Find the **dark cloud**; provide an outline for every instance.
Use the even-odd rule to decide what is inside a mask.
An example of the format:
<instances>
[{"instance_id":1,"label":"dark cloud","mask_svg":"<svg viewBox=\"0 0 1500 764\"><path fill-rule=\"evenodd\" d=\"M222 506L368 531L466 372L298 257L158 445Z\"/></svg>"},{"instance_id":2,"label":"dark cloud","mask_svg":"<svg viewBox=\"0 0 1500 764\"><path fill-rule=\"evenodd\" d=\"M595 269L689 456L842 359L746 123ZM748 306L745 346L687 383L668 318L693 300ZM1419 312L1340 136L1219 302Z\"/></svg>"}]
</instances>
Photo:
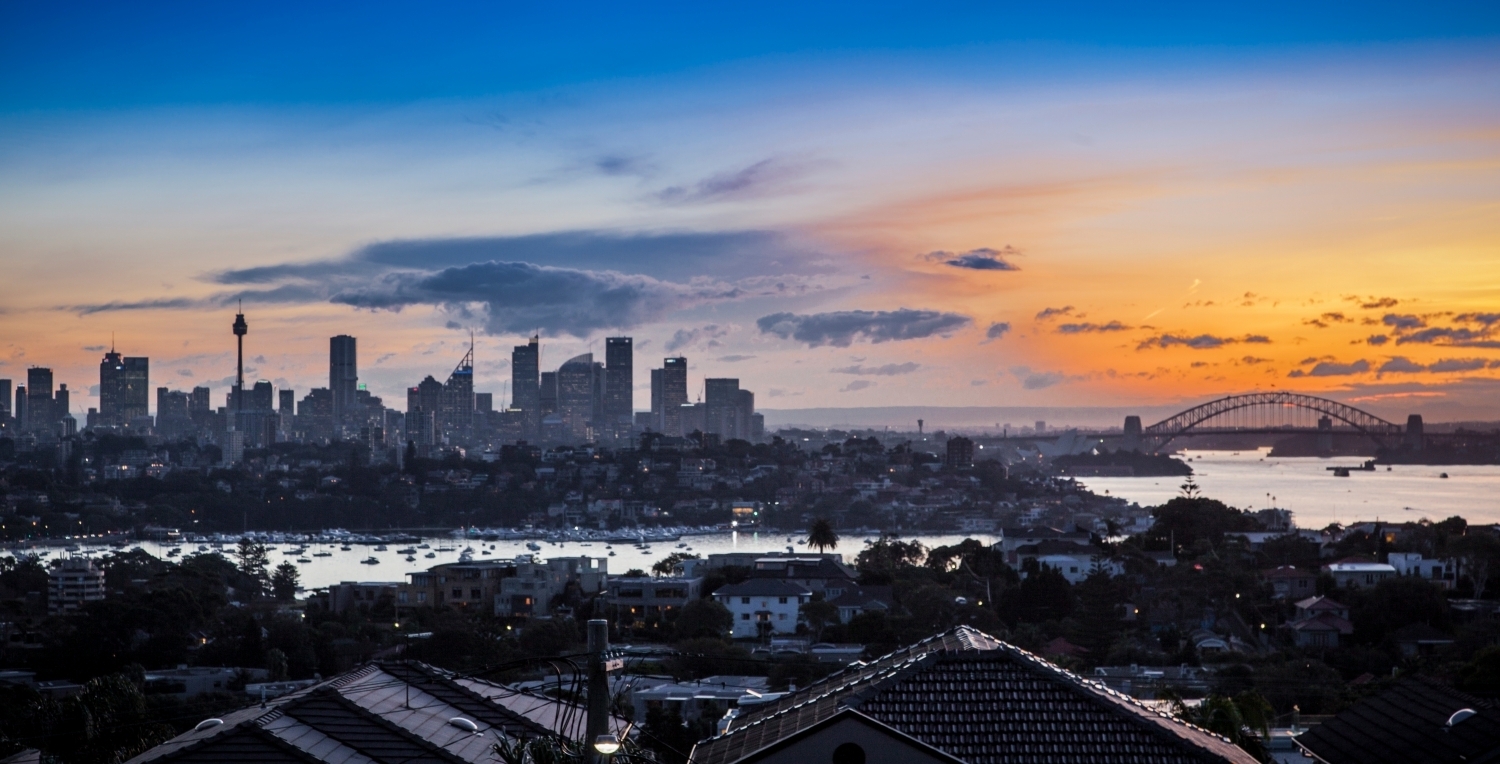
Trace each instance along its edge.
<instances>
[{"instance_id":1,"label":"dark cloud","mask_svg":"<svg viewBox=\"0 0 1500 764\"><path fill-rule=\"evenodd\" d=\"M1500 361L1478 358L1456 358L1442 359L1426 365L1415 362L1407 358L1398 356L1390 359L1379 368L1379 373L1458 373L1481 370L1489 368L1500 368Z\"/></svg>"},{"instance_id":2,"label":"dark cloud","mask_svg":"<svg viewBox=\"0 0 1500 764\"><path fill-rule=\"evenodd\" d=\"M1347 318L1343 312L1325 312L1320 317L1312 319L1304 319L1302 323L1306 325L1310 325L1319 328L1328 328L1331 324L1352 322L1353 319Z\"/></svg>"},{"instance_id":3,"label":"dark cloud","mask_svg":"<svg viewBox=\"0 0 1500 764\"><path fill-rule=\"evenodd\" d=\"M1011 369L1011 373L1021 382L1024 389L1031 390L1044 389L1069 380L1069 376L1061 372L1051 371L1034 371L1030 368L1025 366L1018 366Z\"/></svg>"},{"instance_id":4,"label":"dark cloud","mask_svg":"<svg viewBox=\"0 0 1500 764\"><path fill-rule=\"evenodd\" d=\"M997 271L1019 271L1019 267L1004 258L1019 255L1019 251L1008 245L1001 249L981 248L961 253L956 253L945 251L934 251L922 255L921 259L942 263L950 266L974 270Z\"/></svg>"},{"instance_id":5,"label":"dark cloud","mask_svg":"<svg viewBox=\"0 0 1500 764\"><path fill-rule=\"evenodd\" d=\"M913 361L903 363L893 363L871 367L856 365L831 369L832 373L848 374L866 376L891 376L909 374L919 369L922 365Z\"/></svg>"},{"instance_id":6,"label":"dark cloud","mask_svg":"<svg viewBox=\"0 0 1500 764\"><path fill-rule=\"evenodd\" d=\"M1074 307L1070 305L1059 308L1047 307L1035 315L1035 320L1046 320L1072 314Z\"/></svg>"},{"instance_id":7,"label":"dark cloud","mask_svg":"<svg viewBox=\"0 0 1500 764\"><path fill-rule=\"evenodd\" d=\"M1361 359L1351 363L1342 363L1327 361L1316 364L1312 369L1307 371L1295 370L1289 373L1288 377L1313 377L1346 376L1365 373L1370 371L1371 365L1367 360Z\"/></svg>"},{"instance_id":8,"label":"dark cloud","mask_svg":"<svg viewBox=\"0 0 1500 764\"><path fill-rule=\"evenodd\" d=\"M1271 361L1271 359L1263 358L1247 355L1240 358L1241 362L1247 365L1257 365L1263 363L1267 363Z\"/></svg>"},{"instance_id":9,"label":"dark cloud","mask_svg":"<svg viewBox=\"0 0 1500 764\"><path fill-rule=\"evenodd\" d=\"M596 158L593 162L594 168L604 175L615 176L643 176L651 174L654 168L648 159L644 157L616 154L610 154Z\"/></svg>"},{"instance_id":10,"label":"dark cloud","mask_svg":"<svg viewBox=\"0 0 1500 764\"><path fill-rule=\"evenodd\" d=\"M858 391L874 387L877 383L867 380L855 380L839 390L841 392L851 392Z\"/></svg>"},{"instance_id":11,"label":"dark cloud","mask_svg":"<svg viewBox=\"0 0 1500 764\"><path fill-rule=\"evenodd\" d=\"M1400 331L1418 328L1426 326L1426 322L1419 316L1407 314L1405 315L1391 314L1387 314L1382 317L1382 321L1385 325L1390 326Z\"/></svg>"},{"instance_id":12,"label":"dark cloud","mask_svg":"<svg viewBox=\"0 0 1500 764\"><path fill-rule=\"evenodd\" d=\"M1375 346L1381 346L1386 344L1390 338L1386 335L1381 334L1377 335L1372 335L1366 338L1365 342L1370 345Z\"/></svg>"},{"instance_id":13,"label":"dark cloud","mask_svg":"<svg viewBox=\"0 0 1500 764\"><path fill-rule=\"evenodd\" d=\"M712 324L698 328L680 329L665 343L664 348L666 352L674 352L682 348L706 342L711 346L717 346L719 343L713 341L723 337L728 334L728 329Z\"/></svg>"},{"instance_id":14,"label":"dark cloud","mask_svg":"<svg viewBox=\"0 0 1500 764\"><path fill-rule=\"evenodd\" d=\"M1400 301L1390 297L1362 297L1355 295L1350 295L1343 298L1345 300L1354 303L1363 309L1385 309L1395 307Z\"/></svg>"},{"instance_id":15,"label":"dark cloud","mask_svg":"<svg viewBox=\"0 0 1500 764\"><path fill-rule=\"evenodd\" d=\"M1400 345L1412 343L1431 344L1489 346L1482 343L1487 339L1489 333L1485 330L1473 330L1466 328L1436 327L1430 327L1396 337L1396 344Z\"/></svg>"},{"instance_id":16,"label":"dark cloud","mask_svg":"<svg viewBox=\"0 0 1500 764\"><path fill-rule=\"evenodd\" d=\"M70 306L64 309L73 311L81 316L107 312L144 310L185 309L202 306L201 301L185 298L167 298L165 299L151 299L136 301L114 301L105 303Z\"/></svg>"},{"instance_id":17,"label":"dark cloud","mask_svg":"<svg viewBox=\"0 0 1500 764\"><path fill-rule=\"evenodd\" d=\"M788 183L804 176L812 169L810 165L770 157L740 169L718 173L686 186L674 186L663 189L655 195L658 200L670 204L688 204L738 200L766 195L782 188Z\"/></svg>"},{"instance_id":18,"label":"dark cloud","mask_svg":"<svg viewBox=\"0 0 1500 764\"><path fill-rule=\"evenodd\" d=\"M1382 364L1377 370L1377 374L1396 373L1412 373L1424 371L1425 367L1404 357L1393 357Z\"/></svg>"},{"instance_id":19,"label":"dark cloud","mask_svg":"<svg viewBox=\"0 0 1500 764\"><path fill-rule=\"evenodd\" d=\"M374 285L334 293L332 302L376 310L399 310L407 306L424 304L443 307L460 319L478 320L490 334L525 334L537 329L583 337L597 330L626 328L657 319L673 309L736 296L734 289L714 284L680 284L632 274L540 266L529 263L494 261L444 269L427 275L396 271L379 278Z\"/></svg>"},{"instance_id":20,"label":"dark cloud","mask_svg":"<svg viewBox=\"0 0 1500 764\"><path fill-rule=\"evenodd\" d=\"M194 376L194 372L189 369L178 369L176 372L179 376L188 377Z\"/></svg>"},{"instance_id":21,"label":"dark cloud","mask_svg":"<svg viewBox=\"0 0 1500 764\"><path fill-rule=\"evenodd\" d=\"M995 322L990 324L986 331L986 342L992 341L1001 338L1010 331L1011 325L1007 322Z\"/></svg>"},{"instance_id":22,"label":"dark cloud","mask_svg":"<svg viewBox=\"0 0 1500 764\"><path fill-rule=\"evenodd\" d=\"M1254 344L1268 344L1272 341L1264 335L1247 335L1238 338L1217 336L1208 334L1190 336L1167 333L1146 339L1138 345L1137 350L1143 350L1155 347L1163 349L1178 346L1194 349L1215 349L1225 345L1241 343Z\"/></svg>"},{"instance_id":23,"label":"dark cloud","mask_svg":"<svg viewBox=\"0 0 1500 764\"><path fill-rule=\"evenodd\" d=\"M1500 322L1500 313L1465 313L1454 316L1453 321L1459 323L1479 323L1487 326L1493 326Z\"/></svg>"},{"instance_id":24,"label":"dark cloud","mask_svg":"<svg viewBox=\"0 0 1500 764\"><path fill-rule=\"evenodd\" d=\"M1445 373L1473 371L1488 368L1492 364L1485 359L1475 358L1456 358L1440 360L1428 365L1427 370L1434 373Z\"/></svg>"},{"instance_id":25,"label":"dark cloud","mask_svg":"<svg viewBox=\"0 0 1500 764\"><path fill-rule=\"evenodd\" d=\"M1130 330L1132 327L1123 324L1115 319L1105 324L1089 323L1068 323L1059 325L1054 331L1065 334L1102 333L1125 331Z\"/></svg>"},{"instance_id":26,"label":"dark cloud","mask_svg":"<svg viewBox=\"0 0 1500 764\"><path fill-rule=\"evenodd\" d=\"M946 336L972 324L972 319L960 314L927 310L915 310L903 308L893 311L843 311L802 315L787 312L771 314L758 319L757 326L762 333L806 343L810 348L827 345L846 347L860 339L874 343L927 338L936 335Z\"/></svg>"},{"instance_id":27,"label":"dark cloud","mask_svg":"<svg viewBox=\"0 0 1500 764\"><path fill-rule=\"evenodd\" d=\"M757 356L753 355L749 355L731 354L714 359L720 362L731 363L735 363L756 358Z\"/></svg>"}]
</instances>

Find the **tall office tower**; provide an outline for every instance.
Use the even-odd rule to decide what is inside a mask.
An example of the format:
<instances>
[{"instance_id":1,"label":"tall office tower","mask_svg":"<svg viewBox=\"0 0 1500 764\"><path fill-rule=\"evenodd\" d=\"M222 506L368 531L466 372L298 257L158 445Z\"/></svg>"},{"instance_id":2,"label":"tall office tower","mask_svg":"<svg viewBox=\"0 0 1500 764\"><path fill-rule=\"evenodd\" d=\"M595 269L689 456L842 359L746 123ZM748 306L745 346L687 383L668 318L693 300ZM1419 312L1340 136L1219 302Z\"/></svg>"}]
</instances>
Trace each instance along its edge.
<instances>
[{"instance_id":1,"label":"tall office tower","mask_svg":"<svg viewBox=\"0 0 1500 764\"><path fill-rule=\"evenodd\" d=\"M541 372L540 377L538 399L538 413L543 417L558 411L558 397L557 372Z\"/></svg>"},{"instance_id":2,"label":"tall office tower","mask_svg":"<svg viewBox=\"0 0 1500 764\"><path fill-rule=\"evenodd\" d=\"M30 431L49 429L59 417L54 415L53 400L53 376L50 368L33 367L28 369L27 382L27 405L25 430Z\"/></svg>"},{"instance_id":3,"label":"tall office tower","mask_svg":"<svg viewBox=\"0 0 1500 764\"><path fill-rule=\"evenodd\" d=\"M149 359L144 357L123 357L112 348L100 363L100 419L104 424L114 426L128 425L137 418L148 416Z\"/></svg>"},{"instance_id":4,"label":"tall office tower","mask_svg":"<svg viewBox=\"0 0 1500 764\"><path fill-rule=\"evenodd\" d=\"M522 411L525 418L525 427L528 438L534 435L539 425L541 416L539 375L540 371L539 337L533 335L527 345L513 346L512 359L512 402L511 407Z\"/></svg>"},{"instance_id":5,"label":"tall office tower","mask_svg":"<svg viewBox=\"0 0 1500 764\"><path fill-rule=\"evenodd\" d=\"M405 420L407 432L407 439L421 446L430 446L437 442L437 415L443 403L444 385L429 375L416 386L407 389L407 410Z\"/></svg>"},{"instance_id":6,"label":"tall office tower","mask_svg":"<svg viewBox=\"0 0 1500 764\"><path fill-rule=\"evenodd\" d=\"M633 415L633 339L629 337L606 337L605 362L605 385L603 393L603 413L609 428L622 432L628 432Z\"/></svg>"},{"instance_id":7,"label":"tall office tower","mask_svg":"<svg viewBox=\"0 0 1500 764\"><path fill-rule=\"evenodd\" d=\"M739 380L735 378L705 378L705 422L704 433L717 433L724 441L738 436L735 426L736 412L739 402Z\"/></svg>"},{"instance_id":8,"label":"tall office tower","mask_svg":"<svg viewBox=\"0 0 1500 764\"><path fill-rule=\"evenodd\" d=\"M358 385L356 338L346 335L341 335L330 338L329 387L334 397L334 419L336 423L343 424L349 419Z\"/></svg>"},{"instance_id":9,"label":"tall office tower","mask_svg":"<svg viewBox=\"0 0 1500 764\"><path fill-rule=\"evenodd\" d=\"M444 434L459 442L468 444L472 438L475 408L473 363L474 357L474 347L471 339L471 346L468 352L451 374L443 388L442 404L438 416L438 423Z\"/></svg>"},{"instance_id":10,"label":"tall office tower","mask_svg":"<svg viewBox=\"0 0 1500 764\"><path fill-rule=\"evenodd\" d=\"M26 386L22 385L15 386L14 398L15 402L13 409L13 416L16 421L16 426L22 431L27 430L28 420L28 411L29 395Z\"/></svg>"},{"instance_id":11,"label":"tall office tower","mask_svg":"<svg viewBox=\"0 0 1500 764\"><path fill-rule=\"evenodd\" d=\"M561 366L556 373L557 387L557 410L562 416L565 429L569 436L577 440L587 440L590 422L594 409L594 389L595 367L592 353L585 353L574 357Z\"/></svg>"},{"instance_id":12,"label":"tall office tower","mask_svg":"<svg viewBox=\"0 0 1500 764\"><path fill-rule=\"evenodd\" d=\"M686 357L671 357L664 360L660 375L661 381L660 408L660 431L667 435L677 437L691 431L684 428L681 418L682 406L689 404L687 375L688 363Z\"/></svg>"},{"instance_id":13,"label":"tall office tower","mask_svg":"<svg viewBox=\"0 0 1500 764\"><path fill-rule=\"evenodd\" d=\"M273 412L275 405L275 391L273 385L268 381L262 380L257 382L247 393L247 398L245 408L252 411L261 412Z\"/></svg>"},{"instance_id":14,"label":"tall office tower","mask_svg":"<svg viewBox=\"0 0 1500 764\"><path fill-rule=\"evenodd\" d=\"M475 393L475 411L488 414L494 410L493 403L493 393Z\"/></svg>"},{"instance_id":15,"label":"tall office tower","mask_svg":"<svg viewBox=\"0 0 1500 764\"><path fill-rule=\"evenodd\" d=\"M8 379L0 379L0 420L2 420L8 415L12 414L12 380Z\"/></svg>"},{"instance_id":16,"label":"tall office tower","mask_svg":"<svg viewBox=\"0 0 1500 764\"><path fill-rule=\"evenodd\" d=\"M662 419L663 401L663 369L650 369L650 412L647 420L649 429L658 432L663 432Z\"/></svg>"},{"instance_id":17,"label":"tall office tower","mask_svg":"<svg viewBox=\"0 0 1500 764\"><path fill-rule=\"evenodd\" d=\"M278 391L278 411L289 415L293 413L295 405L295 394L293 389L283 389Z\"/></svg>"},{"instance_id":18,"label":"tall office tower","mask_svg":"<svg viewBox=\"0 0 1500 764\"><path fill-rule=\"evenodd\" d=\"M211 409L211 391L209 387L194 387L191 393L190 407L190 411L208 413Z\"/></svg>"},{"instance_id":19,"label":"tall office tower","mask_svg":"<svg viewBox=\"0 0 1500 764\"><path fill-rule=\"evenodd\" d=\"M157 434L170 438L186 434L191 431L190 394L179 391L171 391L165 387L158 387L157 392L157 403L156 426Z\"/></svg>"},{"instance_id":20,"label":"tall office tower","mask_svg":"<svg viewBox=\"0 0 1500 764\"><path fill-rule=\"evenodd\" d=\"M759 440L755 436L752 421L754 414L754 393L748 390L740 389L737 394L734 421L734 437L753 442Z\"/></svg>"},{"instance_id":21,"label":"tall office tower","mask_svg":"<svg viewBox=\"0 0 1500 764\"><path fill-rule=\"evenodd\" d=\"M592 384L592 403L590 420L594 438L598 439L607 435L612 431L614 426L612 422L608 422L605 413L605 400L607 380L605 365L597 361L592 364L593 371Z\"/></svg>"},{"instance_id":22,"label":"tall office tower","mask_svg":"<svg viewBox=\"0 0 1500 764\"><path fill-rule=\"evenodd\" d=\"M243 339L248 331L248 326L242 313L238 313L232 328L234 334L237 338L237 374L235 387L231 395L231 400L236 410L243 410L243 398L241 394L244 386Z\"/></svg>"},{"instance_id":23,"label":"tall office tower","mask_svg":"<svg viewBox=\"0 0 1500 764\"><path fill-rule=\"evenodd\" d=\"M53 400L53 420L52 425L54 429L59 421L70 419L70 395L66 384L60 384Z\"/></svg>"}]
</instances>

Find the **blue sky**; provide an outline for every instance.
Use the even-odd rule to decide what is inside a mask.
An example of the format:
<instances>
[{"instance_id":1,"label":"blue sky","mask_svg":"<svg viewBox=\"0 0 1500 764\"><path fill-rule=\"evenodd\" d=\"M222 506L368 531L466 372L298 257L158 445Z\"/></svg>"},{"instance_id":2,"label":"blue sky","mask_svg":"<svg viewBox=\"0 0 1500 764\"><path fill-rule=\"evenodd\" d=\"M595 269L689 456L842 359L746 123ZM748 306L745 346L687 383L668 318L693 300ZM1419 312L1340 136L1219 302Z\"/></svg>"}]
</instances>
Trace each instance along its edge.
<instances>
[{"instance_id":1,"label":"blue sky","mask_svg":"<svg viewBox=\"0 0 1500 764\"><path fill-rule=\"evenodd\" d=\"M324 383L328 336L360 337L362 381L393 400L423 376L446 374L478 332L480 390L504 393L509 348L540 328L545 366L629 333L638 339L637 405L647 401L647 369L669 352L688 355L692 377L738 375L765 408L900 405L1158 405L1256 389L1295 389L1436 418L1500 417L1500 31L1500 3L1198 3L509 5L0 3L0 361L0 378L46 364L74 389L89 389L103 342L153 358L153 385L222 387L232 368L224 335L241 298L250 317L255 376L301 391Z\"/></svg>"},{"instance_id":2,"label":"blue sky","mask_svg":"<svg viewBox=\"0 0 1500 764\"><path fill-rule=\"evenodd\" d=\"M857 60L868 54L961 54L1015 43L1068 45L1101 53L1169 48L1202 48L1209 57L1233 55L1233 50L1488 38L1500 32L1500 4L1491 2L1437 3L1347 2L1181 3L757 3L752 5L604 3L556 4L484 3L8 3L0 7L0 107L8 111L201 104L328 104L397 102L528 92L572 84L686 72L731 62L769 58Z\"/></svg>"}]
</instances>

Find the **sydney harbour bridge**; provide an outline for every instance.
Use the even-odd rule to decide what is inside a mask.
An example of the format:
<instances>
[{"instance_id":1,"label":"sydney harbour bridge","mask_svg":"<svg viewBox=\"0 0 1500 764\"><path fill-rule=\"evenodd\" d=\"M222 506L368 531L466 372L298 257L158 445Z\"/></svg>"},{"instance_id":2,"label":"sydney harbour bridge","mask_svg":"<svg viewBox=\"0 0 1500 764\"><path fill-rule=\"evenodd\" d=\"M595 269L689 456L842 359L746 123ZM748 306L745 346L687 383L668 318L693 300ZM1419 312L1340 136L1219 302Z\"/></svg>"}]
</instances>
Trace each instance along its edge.
<instances>
[{"instance_id":1,"label":"sydney harbour bridge","mask_svg":"<svg viewBox=\"0 0 1500 764\"><path fill-rule=\"evenodd\" d=\"M1222 435L1289 435L1308 434L1317 436L1319 450L1330 450L1335 436L1364 438L1381 448L1404 448L1420 450L1427 438L1420 415L1410 415L1404 425L1391 422L1368 412L1335 400L1290 392L1260 392L1223 397L1185 410L1144 428L1138 416L1127 416L1122 433L1097 433L1102 437L1119 440L1119 447L1149 453L1164 452L1174 441L1195 436Z\"/></svg>"}]
</instances>

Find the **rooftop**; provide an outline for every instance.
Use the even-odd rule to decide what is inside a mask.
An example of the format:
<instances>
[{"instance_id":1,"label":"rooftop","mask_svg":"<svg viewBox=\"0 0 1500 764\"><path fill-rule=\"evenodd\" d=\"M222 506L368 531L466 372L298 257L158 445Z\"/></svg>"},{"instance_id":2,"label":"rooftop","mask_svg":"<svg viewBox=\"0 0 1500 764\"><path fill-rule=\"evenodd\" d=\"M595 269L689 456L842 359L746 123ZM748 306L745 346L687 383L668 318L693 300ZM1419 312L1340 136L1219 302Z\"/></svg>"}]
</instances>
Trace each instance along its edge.
<instances>
[{"instance_id":1,"label":"rooftop","mask_svg":"<svg viewBox=\"0 0 1500 764\"><path fill-rule=\"evenodd\" d=\"M1297 737L1297 744L1328 764L1391 764L1415 762L1432 763L1493 761L1500 756L1500 708L1431 681L1406 679L1388 690L1359 702ZM1461 709L1472 709L1475 715L1449 726L1448 721Z\"/></svg>"}]
</instances>

